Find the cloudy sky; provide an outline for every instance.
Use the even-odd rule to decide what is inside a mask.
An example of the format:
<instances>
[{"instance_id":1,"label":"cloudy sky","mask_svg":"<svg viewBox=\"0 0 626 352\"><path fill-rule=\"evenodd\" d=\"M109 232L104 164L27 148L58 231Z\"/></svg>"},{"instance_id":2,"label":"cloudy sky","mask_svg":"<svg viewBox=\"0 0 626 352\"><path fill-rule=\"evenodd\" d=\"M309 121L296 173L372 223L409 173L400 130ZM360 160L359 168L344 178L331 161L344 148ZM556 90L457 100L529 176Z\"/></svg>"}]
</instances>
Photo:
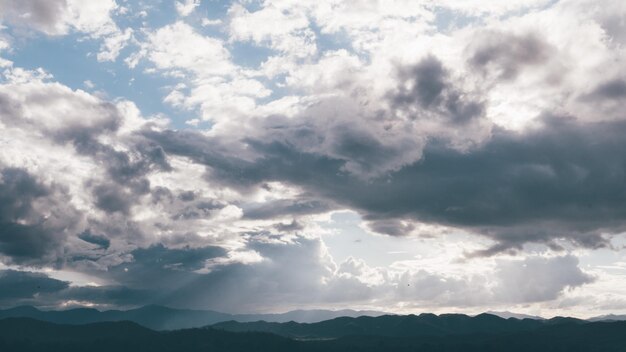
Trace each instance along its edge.
<instances>
[{"instance_id":1,"label":"cloudy sky","mask_svg":"<svg viewBox=\"0 0 626 352\"><path fill-rule=\"evenodd\" d=\"M45 308L71 307L127 308L154 303L175 307L238 312L280 312L297 308L374 309L400 313L510 311L547 316L568 315L584 317L626 310L626 2L585 0L265 0L0 0L0 307L30 304Z\"/></svg>"}]
</instances>

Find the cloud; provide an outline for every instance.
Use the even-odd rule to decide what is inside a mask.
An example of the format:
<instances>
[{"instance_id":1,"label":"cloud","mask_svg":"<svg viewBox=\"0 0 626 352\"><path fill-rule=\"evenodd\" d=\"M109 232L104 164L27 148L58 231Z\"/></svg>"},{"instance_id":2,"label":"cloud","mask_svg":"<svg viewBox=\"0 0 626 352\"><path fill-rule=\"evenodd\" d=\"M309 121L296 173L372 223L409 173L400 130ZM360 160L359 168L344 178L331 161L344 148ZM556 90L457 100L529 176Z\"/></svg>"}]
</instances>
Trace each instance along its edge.
<instances>
[{"instance_id":1,"label":"cloud","mask_svg":"<svg viewBox=\"0 0 626 352\"><path fill-rule=\"evenodd\" d=\"M281 200L270 201L259 204L258 205L252 204L244 211L244 217L252 219L275 219L284 216L298 216L303 215L324 213L334 208L329 204L323 201L312 199L314 200L300 199L295 200L279 199Z\"/></svg>"},{"instance_id":2,"label":"cloud","mask_svg":"<svg viewBox=\"0 0 626 352\"><path fill-rule=\"evenodd\" d=\"M496 300L501 300L507 302L519 302L524 303L554 300L568 288L575 288L594 281L593 277L583 272L578 266L579 260L575 257L569 255L551 258L533 257L515 261L499 262L496 275L499 283L495 291Z\"/></svg>"},{"instance_id":3,"label":"cloud","mask_svg":"<svg viewBox=\"0 0 626 352\"><path fill-rule=\"evenodd\" d=\"M585 100L617 100L622 99L626 97L626 81L622 79L613 79L609 81L602 83L593 90L590 94L585 97Z\"/></svg>"},{"instance_id":4,"label":"cloud","mask_svg":"<svg viewBox=\"0 0 626 352\"><path fill-rule=\"evenodd\" d=\"M409 222L404 221L396 219L381 219L367 222L367 227L374 232L379 234L383 234L391 236L402 236L410 234L415 228L415 226Z\"/></svg>"},{"instance_id":5,"label":"cloud","mask_svg":"<svg viewBox=\"0 0 626 352\"><path fill-rule=\"evenodd\" d=\"M107 237L103 235L93 234L88 230L78 235L78 239L79 238L84 241L98 246L102 248L107 249L110 245L110 241Z\"/></svg>"},{"instance_id":6,"label":"cloud","mask_svg":"<svg viewBox=\"0 0 626 352\"><path fill-rule=\"evenodd\" d=\"M571 255L553 257L529 256L523 259L501 259L495 260L495 266L491 269L463 276L434 273L423 269L400 272L393 281L395 289L393 299L419 305L423 302L429 302L429 305L447 307L464 307L492 305L502 305L506 306L554 301L564 296L566 292L593 282L597 279L580 269L578 258Z\"/></svg>"},{"instance_id":7,"label":"cloud","mask_svg":"<svg viewBox=\"0 0 626 352\"><path fill-rule=\"evenodd\" d=\"M157 68L170 71L174 75L179 69L192 72L202 76L213 75L228 75L235 69L230 61L230 54L220 39L204 36L196 32L194 28L180 21L173 24L162 27L149 35L148 42L144 44L145 55Z\"/></svg>"},{"instance_id":8,"label":"cloud","mask_svg":"<svg viewBox=\"0 0 626 352\"><path fill-rule=\"evenodd\" d=\"M176 9L180 16L186 17L187 16L191 14L200 4L200 0L186 0L182 1L176 1L175 4Z\"/></svg>"},{"instance_id":9,"label":"cloud","mask_svg":"<svg viewBox=\"0 0 626 352\"><path fill-rule=\"evenodd\" d=\"M463 12L473 16L486 15L500 15L516 11L524 13L524 12L534 8L540 8L548 4L550 0L515 0L504 3L494 0L485 0L470 2L455 0L445 0L438 3L439 6Z\"/></svg>"},{"instance_id":10,"label":"cloud","mask_svg":"<svg viewBox=\"0 0 626 352\"><path fill-rule=\"evenodd\" d=\"M216 248L176 249L159 246L133 251L134 261L113 268L107 276L118 280L122 284L98 286L69 286L67 282L49 278L42 274L6 270L0 276L0 282L16 283L11 290L5 293L7 300L39 305L52 305L73 301L105 306L131 306L151 303L200 308L208 308L231 312L249 312L259 305L277 308L282 304L297 307L314 307L324 304L336 305L346 301L364 303L373 300L386 305L388 309L398 305L428 305L432 307L479 307L492 304L526 304L558 300L568 290L593 282L594 278L579 269L577 257L567 256L550 258L532 257L521 260L497 260L495 269L472 275L456 276L435 273L420 269L396 272L386 269L369 267L364 261L350 257L338 266L333 263L320 240L297 238L291 243L257 243L250 244L265 260L248 264L233 263L215 267L207 273L197 273L198 268L225 253Z\"/></svg>"},{"instance_id":11,"label":"cloud","mask_svg":"<svg viewBox=\"0 0 626 352\"><path fill-rule=\"evenodd\" d=\"M471 95L465 93L454 87L450 81L449 76L442 63L436 57L430 56L423 59L414 66L401 69L398 85L398 91L393 93L391 97L393 108L399 110L407 110L407 114L416 119L433 118L428 115L434 113L454 124L466 124L472 120L484 116L485 105L475 97L472 99Z\"/></svg>"},{"instance_id":12,"label":"cloud","mask_svg":"<svg viewBox=\"0 0 626 352\"><path fill-rule=\"evenodd\" d=\"M228 11L230 17L229 28L230 40L237 41L251 41L258 45L265 44L281 54L298 58L304 58L317 54L316 37L304 12L288 12L267 2L259 11L250 12L240 4L233 4Z\"/></svg>"},{"instance_id":13,"label":"cloud","mask_svg":"<svg viewBox=\"0 0 626 352\"><path fill-rule=\"evenodd\" d=\"M70 286L68 282L52 278L43 273L11 270L0 270L0 284L4 288L0 294L0 305L4 307L13 307L20 304L25 305L35 305L43 307L67 306L70 302L78 303L83 302L88 302L97 306L108 307L117 307L134 306L148 303L155 296L155 292L134 290L121 286Z\"/></svg>"},{"instance_id":14,"label":"cloud","mask_svg":"<svg viewBox=\"0 0 626 352\"><path fill-rule=\"evenodd\" d=\"M169 92L163 101L177 108L191 111L200 110L202 119L216 124L223 120L232 121L232 116L243 118L256 109L256 99L268 97L271 92L259 81L232 61L232 57L226 42L217 36L208 36L183 21L179 21L146 33L146 38L140 44L140 49L125 60L132 69L143 60L149 61L154 67L156 72L178 79L180 83L168 88Z\"/></svg>"},{"instance_id":15,"label":"cloud","mask_svg":"<svg viewBox=\"0 0 626 352\"><path fill-rule=\"evenodd\" d=\"M66 30L66 24L63 20L65 15L67 4L66 0L55 0L51 1L41 0L28 0L24 1L14 0L2 0L0 3L0 13L2 13L2 19L10 21L15 21L19 24L27 24L38 30L48 34L63 34Z\"/></svg>"},{"instance_id":16,"label":"cloud","mask_svg":"<svg viewBox=\"0 0 626 352\"><path fill-rule=\"evenodd\" d=\"M488 281L486 278L478 276L472 277L456 277L434 273L423 270L413 271L409 271L403 272L397 279L394 295L395 299L414 304L418 302L431 302L430 305L435 306L479 306L484 304L489 301L492 294L485 286Z\"/></svg>"},{"instance_id":17,"label":"cloud","mask_svg":"<svg viewBox=\"0 0 626 352\"><path fill-rule=\"evenodd\" d=\"M102 185L94 188L94 195L96 199L95 205L101 209L109 213L120 212L124 214L128 214L131 206L131 195L125 192L118 187L113 185Z\"/></svg>"},{"instance_id":18,"label":"cloud","mask_svg":"<svg viewBox=\"0 0 626 352\"><path fill-rule=\"evenodd\" d=\"M591 2L577 0L566 3L481 1L470 5L448 0L439 4L399 0L384 3L334 1L272 2L229 6L223 28L201 28L193 12L199 1L171 1L180 14L164 21L136 16L142 27L121 29L114 20L135 6L121 8L113 1L0 1L7 35L75 35L101 41L97 60L114 60L129 42L135 52L127 60L128 69L166 83L163 102L203 123L183 130L175 116L170 127L162 116L144 117L133 103L120 98L111 100L57 83L44 69L31 71L3 62L0 95L0 262L22 270L70 270L99 279L100 287L74 286L23 299L52 305L71 300L126 305L154 303L232 310L285 309L289 306L353 303L443 307L550 302L591 281L573 257L534 257L496 262L507 254L528 255L529 243L540 243L551 255L569 248L612 248L611 237L625 230L624 159L624 81L620 47L619 4L592 11ZM419 262L373 267L372 262L389 260L372 249L364 259L352 257L336 264L320 235L334 236L336 224L324 221L336 210L355 210L363 221L358 227L380 242L420 240L423 229L437 229L428 239L447 247L450 233L482 235L459 245L455 260L465 252L466 268L446 263L434 269ZM445 32L437 31L450 9L457 17ZM525 280L534 284L515 293L507 289ZM15 49L3 32L0 50ZM240 64L252 52L256 63ZM371 232L404 238L386 239ZM531 278L533 269L546 275Z\"/></svg>"},{"instance_id":19,"label":"cloud","mask_svg":"<svg viewBox=\"0 0 626 352\"><path fill-rule=\"evenodd\" d=\"M260 305L278 308L283 302L307 304L321 301L335 301L340 293L323 281L333 277L334 265L320 240L298 237L292 242L265 243L260 237L258 241L254 240L247 247L248 255L260 256L261 260L256 259L247 263L240 258L235 261L229 260L224 249L217 247L188 247L189 241L185 241L183 246L177 248L160 244L145 248L139 248L131 252L132 259L124 263L110 266L107 272L92 272L100 277L117 284L98 287L72 287L53 296L45 297L41 301L62 300L76 300L101 304L112 304L129 305L155 303L173 306L218 309L224 311L252 312L257 310Z\"/></svg>"},{"instance_id":20,"label":"cloud","mask_svg":"<svg viewBox=\"0 0 626 352\"><path fill-rule=\"evenodd\" d=\"M518 248L525 242L553 243L557 239L569 239L579 245L593 248L606 245L601 233L618 233L624 226L621 193L615 191L621 183L620 137L626 127L619 121L603 123L582 123L563 117L546 117L541 127L523 132L515 132L496 129L484 145L465 151L459 151L435 140L426 146L422 160L389 174L389 178L376 178L365 181L343 172L345 163L339 157L323 156L316 153L304 153L287 144L247 141L263 157L250 161L225 155L201 152L216 148L208 146L215 142L193 133L161 133L148 135L168 152L190 157L212 169L211 177L231 187L248 187L270 181L278 181L304 188L310 194L359 211L370 221L389 219L410 220L463 228L492 238L508 248ZM353 151L371 157L362 139L357 138ZM313 179L306 175L319 175Z\"/></svg>"},{"instance_id":21,"label":"cloud","mask_svg":"<svg viewBox=\"0 0 626 352\"><path fill-rule=\"evenodd\" d=\"M55 186L48 186L43 184L23 169L15 168L1 168L0 174L0 255L9 263L29 264L54 263L55 257L60 254L64 240L70 230L75 227L78 220L76 210L66 203L67 199L67 193Z\"/></svg>"},{"instance_id":22,"label":"cloud","mask_svg":"<svg viewBox=\"0 0 626 352\"><path fill-rule=\"evenodd\" d=\"M11 305L15 303L15 300L26 299L32 299L39 295L43 295L58 292L68 288L69 286L68 282L50 278L44 274L39 273L10 270L0 270L0 284L3 288L0 293L0 304L5 305Z\"/></svg>"},{"instance_id":23,"label":"cloud","mask_svg":"<svg viewBox=\"0 0 626 352\"><path fill-rule=\"evenodd\" d=\"M74 31L85 33L95 39L104 39L97 56L98 61L114 61L119 54L121 49L127 45L132 36L132 29L121 30L112 18L113 12L119 7L114 0L91 1L71 0L1 0L0 5L0 21L5 21L19 28L30 29L52 36L62 36Z\"/></svg>"},{"instance_id":24,"label":"cloud","mask_svg":"<svg viewBox=\"0 0 626 352\"><path fill-rule=\"evenodd\" d=\"M522 35L518 35L507 33L494 33L487 32L479 35L476 41L470 44L473 48L469 63L474 68L480 70L485 74L490 73L500 80L511 80L516 78L521 72L525 66L541 65L547 62L554 53L552 48L533 33L529 33Z\"/></svg>"}]
</instances>

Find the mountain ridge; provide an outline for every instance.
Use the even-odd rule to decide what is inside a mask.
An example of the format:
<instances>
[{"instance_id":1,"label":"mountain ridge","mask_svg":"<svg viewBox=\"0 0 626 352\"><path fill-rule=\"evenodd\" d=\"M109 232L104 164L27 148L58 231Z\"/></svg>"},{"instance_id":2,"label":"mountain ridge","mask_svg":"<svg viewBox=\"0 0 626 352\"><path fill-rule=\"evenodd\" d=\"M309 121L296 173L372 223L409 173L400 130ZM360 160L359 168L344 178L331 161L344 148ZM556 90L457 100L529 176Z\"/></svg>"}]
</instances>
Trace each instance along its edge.
<instances>
[{"instance_id":1,"label":"mountain ridge","mask_svg":"<svg viewBox=\"0 0 626 352\"><path fill-rule=\"evenodd\" d=\"M147 305L138 308L126 310L107 310L101 311L94 308L75 308L64 310L41 310L32 306L21 306L0 310L0 319L14 317L31 318L54 323L74 325L113 321L131 321L155 330L171 330L206 326L219 322L232 320L245 322L252 321L259 321L286 322L290 321L305 322L317 322L341 316L380 315L386 313L373 311L340 310L336 311L326 310L296 310L283 313L261 314L233 314L223 313L211 310L200 310L180 309L157 305Z\"/></svg>"},{"instance_id":2,"label":"mountain ridge","mask_svg":"<svg viewBox=\"0 0 626 352\"><path fill-rule=\"evenodd\" d=\"M443 336L453 334L480 334L528 331L547 326L562 325L574 325L587 323L586 321L574 318L557 317L544 320L510 318L506 319L490 314L484 313L474 316L470 316L462 314L446 314L436 315L429 313L424 313L419 315L386 315L375 317L360 316L355 318L349 317L342 317L314 323L298 323L294 322L282 323L260 321L254 322L242 322L230 321L217 323L210 326L211 328L233 332L266 332L290 338L335 338L351 335L373 335L391 337Z\"/></svg>"}]
</instances>

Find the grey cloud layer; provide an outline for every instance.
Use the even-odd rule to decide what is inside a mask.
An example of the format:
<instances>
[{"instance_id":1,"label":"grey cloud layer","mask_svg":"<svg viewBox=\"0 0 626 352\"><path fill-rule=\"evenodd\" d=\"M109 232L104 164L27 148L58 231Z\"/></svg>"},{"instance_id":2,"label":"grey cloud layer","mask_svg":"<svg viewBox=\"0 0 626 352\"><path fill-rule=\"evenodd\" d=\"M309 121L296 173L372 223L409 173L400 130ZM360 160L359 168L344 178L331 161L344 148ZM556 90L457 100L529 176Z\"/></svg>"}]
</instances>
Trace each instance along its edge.
<instances>
[{"instance_id":1,"label":"grey cloud layer","mask_svg":"<svg viewBox=\"0 0 626 352\"><path fill-rule=\"evenodd\" d=\"M484 74L488 74L495 75L497 79L506 81L515 79L525 67L540 65L549 61L554 50L534 33L530 33L523 35L516 35L507 33L495 32L480 33L479 39L470 45L471 55L469 59L469 63L472 68L480 70Z\"/></svg>"},{"instance_id":2,"label":"grey cloud layer","mask_svg":"<svg viewBox=\"0 0 626 352\"><path fill-rule=\"evenodd\" d=\"M414 66L400 69L398 90L390 95L394 109L407 110L411 117L417 119L432 118L431 113L435 113L441 118L452 124L465 124L476 118L484 116L485 105L475 97L472 97L455 87L450 80L449 75L441 62L432 55L422 60Z\"/></svg>"},{"instance_id":3,"label":"grey cloud layer","mask_svg":"<svg viewBox=\"0 0 626 352\"><path fill-rule=\"evenodd\" d=\"M421 161L381 178L364 181L341 172L341 160L295 150L288 145L248 140L248 144L263 156L253 161L201 152L210 149L212 141L192 132L147 134L168 152L188 156L218 171L210 174L222 182L234 186L258 184L268 181L281 181L304 187L312 194L358 210L373 222L397 218L466 228L491 237L516 248L527 241L550 243L553 239L568 238L581 245L595 247L604 245L601 232L620 232L626 222L626 194L624 190L625 160L622 152L626 147L623 136L626 132L626 123L621 121L601 123L581 123L566 117L545 117L542 127L519 133L495 129L489 142L468 152L457 151L436 140L428 144ZM400 232L389 229L386 233L395 234ZM373 226L383 230L390 226Z\"/></svg>"},{"instance_id":4,"label":"grey cloud layer","mask_svg":"<svg viewBox=\"0 0 626 352\"><path fill-rule=\"evenodd\" d=\"M69 231L73 229L80 216L72 207L66 204L68 195L57 186L47 186L40 183L31 175L23 169L13 168L5 168L0 171L0 256L4 257L9 263L31 264L54 263L58 257Z\"/></svg>"},{"instance_id":5,"label":"grey cloud layer","mask_svg":"<svg viewBox=\"0 0 626 352\"><path fill-rule=\"evenodd\" d=\"M217 266L206 274L193 271L203 266L206 260L218 258L222 251L216 248L172 250L159 246L133 251L134 262L112 267L104 276L117 281L117 285L73 287L67 282L50 278L43 274L7 270L0 272L0 284L11 288L0 295L0 305L11 305L16 303L52 306L69 302L89 302L104 306L129 306L154 303L173 306L217 309L234 312L248 312L257 310L259 305L276 309L286 303L292 307L314 307L321 304L340 304L344 302L365 302L374 299L383 304L402 302L410 304L449 307L467 307L494 304L521 304L549 301L559 297L564 291L595 281L592 277L580 270L577 258L569 256L551 258L533 257L522 260L500 260L495 271L472 276L449 276L422 270L414 272L395 272L367 267L364 263L350 258L337 267L324 252L320 241L300 238L292 243L252 243L251 247L267 259L256 265L233 264ZM372 274L378 278L375 282L368 281L367 277Z\"/></svg>"}]
</instances>

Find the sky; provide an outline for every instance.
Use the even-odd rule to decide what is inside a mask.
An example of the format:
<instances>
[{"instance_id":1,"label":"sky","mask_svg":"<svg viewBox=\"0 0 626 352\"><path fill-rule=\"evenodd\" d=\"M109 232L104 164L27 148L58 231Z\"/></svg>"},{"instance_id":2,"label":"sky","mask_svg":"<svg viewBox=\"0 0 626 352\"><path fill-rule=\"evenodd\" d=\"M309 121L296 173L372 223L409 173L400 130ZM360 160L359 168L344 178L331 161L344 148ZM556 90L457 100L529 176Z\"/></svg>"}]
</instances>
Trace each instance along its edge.
<instances>
[{"instance_id":1,"label":"sky","mask_svg":"<svg viewBox=\"0 0 626 352\"><path fill-rule=\"evenodd\" d=\"M0 0L0 307L32 305L45 309L84 307L126 309L148 304L236 313L282 312L294 309L370 309L396 313L509 311L548 317L559 315L586 317L626 311L626 2L585 0L263 0Z\"/></svg>"}]
</instances>

